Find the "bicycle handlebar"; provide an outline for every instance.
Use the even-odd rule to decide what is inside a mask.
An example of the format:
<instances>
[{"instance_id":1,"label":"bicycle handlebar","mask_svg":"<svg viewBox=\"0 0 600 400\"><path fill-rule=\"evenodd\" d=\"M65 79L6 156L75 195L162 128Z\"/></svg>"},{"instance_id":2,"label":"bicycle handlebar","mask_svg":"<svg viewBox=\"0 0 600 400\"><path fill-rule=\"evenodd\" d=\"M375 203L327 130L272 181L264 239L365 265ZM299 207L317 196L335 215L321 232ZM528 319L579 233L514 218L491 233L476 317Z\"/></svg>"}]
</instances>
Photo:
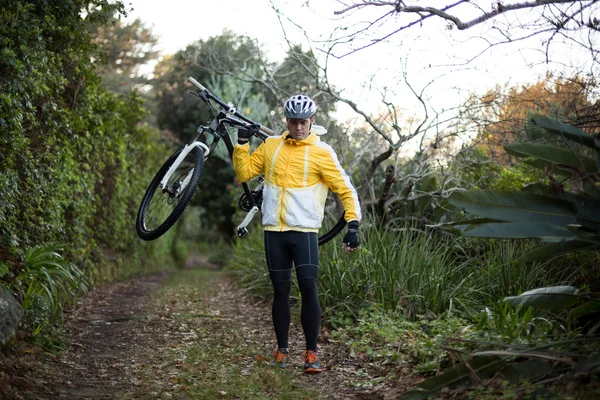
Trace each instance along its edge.
<instances>
[{"instance_id":1,"label":"bicycle handlebar","mask_svg":"<svg viewBox=\"0 0 600 400\"><path fill-rule=\"evenodd\" d=\"M206 91L207 89L193 78L194 77L189 77L188 80L199 89L202 91Z\"/></svg>"},{"instance_id":2,"label":"bicycle handlebar","mask_svg":"<svg viewBox=\"0 0 600 400\"><path fill-rule=\"evenodd\" d=\"M227 109L228 112L231 112L232 104L228 104L223 101L214 95L206 88L191 76L187 80L203 92L206 97L214 100L221 106ZM276 132L258 123L247 118L236 110L232 112L236 117L240 118L245 122L252 125L257 125L260 131L270 136L274 136Z\"/></svg>"}]
</instances>

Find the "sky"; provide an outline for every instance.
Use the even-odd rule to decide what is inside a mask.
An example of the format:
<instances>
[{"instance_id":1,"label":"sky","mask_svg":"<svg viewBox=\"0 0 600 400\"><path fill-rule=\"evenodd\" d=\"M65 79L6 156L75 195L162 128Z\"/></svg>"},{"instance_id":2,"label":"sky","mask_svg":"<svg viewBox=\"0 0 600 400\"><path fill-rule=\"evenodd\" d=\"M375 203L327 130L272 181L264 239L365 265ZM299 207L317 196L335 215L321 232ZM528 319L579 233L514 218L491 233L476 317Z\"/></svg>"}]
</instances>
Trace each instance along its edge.
<instances>
[{"instance_id":1,"label":"sky","mask_svg":"<svg viewBox=\"0 0 600 400\"><path fill-rule=\"evenodd\" d=\"M404 82L405 77L415 91L424 93L423 97L433 110L438 111L458 106L472 91L481 94L498 83L520 84L535 81L553 67L534 62L540 58L539 51L533 50L540 45L534 41L521 43L517 46L501 46L493 49L467 65L457 65L479 53L486 43L476 36L495 34L489 23L461 32L449 30L441 19L429 19L427 26L411 28L385 42L340 59L331 58L327 60L330 80L348 98L370 113L382 107L380 91L385 87L390 93L388 99L394 101L408 116L423 117L421 105ZM283 60L287 46L282 29L292 41L303 44L306 48L310 43L324 64L323 42L335 29L375 18L375 14L344 18L334 17L334 11L341 8L340 2L333 0L168 0L123 0L128 8L133 8L127 19L141 18L159 38L159 49L165 54L171 54L197 40L220 34L225 28L255 38L264 46L271 60ZM338 117L344 119L355 117L355 113L347 106L338 106ZM301 28L285 20L282 28L276 13L271 7L272 3ZM532 13L521 16L525 19L537 18ZM307 40L301 29L312 39ZM373 12L381 12L373 6Z\"/></svg>"}]
</instances>

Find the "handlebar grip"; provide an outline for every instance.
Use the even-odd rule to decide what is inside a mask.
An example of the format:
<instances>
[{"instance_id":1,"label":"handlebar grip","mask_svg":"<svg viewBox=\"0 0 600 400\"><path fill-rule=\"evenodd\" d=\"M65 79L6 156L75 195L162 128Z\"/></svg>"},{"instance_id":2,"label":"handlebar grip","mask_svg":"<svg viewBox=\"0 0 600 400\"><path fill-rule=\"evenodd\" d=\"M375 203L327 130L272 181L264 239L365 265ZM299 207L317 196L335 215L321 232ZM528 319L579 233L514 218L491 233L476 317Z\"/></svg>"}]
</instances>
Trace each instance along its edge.
<instances>
[{"instance_id":1,"label":"handlebar grip","mask_svg":"<svg viewBox=\"0 0 600 400\"><path fill-rule=\"evenodd\" d=\"M188 80L190 82L195 86L202 91L208 90L206 88L192 77L189 77Z\"/></svg>"},{"instance_id":2,"label":"handlebar grip","mask_svg":"<svg viewBox=\"0 0 600 400\"><path fill-rule=\"evenodd\" d=\"M266 127L261 125L259 129L261 131L269 135L270 136L275 136L275 132L272 130Z\"/></svg>"}]
</instances>

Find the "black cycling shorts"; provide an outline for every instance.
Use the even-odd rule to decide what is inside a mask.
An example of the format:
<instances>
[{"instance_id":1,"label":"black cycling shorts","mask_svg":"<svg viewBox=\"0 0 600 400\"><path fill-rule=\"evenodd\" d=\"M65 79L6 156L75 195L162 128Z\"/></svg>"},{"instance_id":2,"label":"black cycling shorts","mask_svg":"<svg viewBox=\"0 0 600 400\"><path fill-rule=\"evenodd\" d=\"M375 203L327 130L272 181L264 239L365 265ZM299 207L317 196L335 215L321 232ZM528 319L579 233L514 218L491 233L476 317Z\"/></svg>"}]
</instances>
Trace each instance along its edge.
<instances>
[{"instance_id":1,"label":"black cycling shorts","mask_svg":"<svg viewBox=\"0 0 600 400\"><path fill-rule=\"evenodd\" d=\"M318 245L318 234L314 232L285 231L281 232L269 231L264 232L265 253L271 279L273 283L292 281L292 265L295 265L297 277L299 281L307 279L312 280L317 280L319 268Z\"/></svg>"}]
</instances>

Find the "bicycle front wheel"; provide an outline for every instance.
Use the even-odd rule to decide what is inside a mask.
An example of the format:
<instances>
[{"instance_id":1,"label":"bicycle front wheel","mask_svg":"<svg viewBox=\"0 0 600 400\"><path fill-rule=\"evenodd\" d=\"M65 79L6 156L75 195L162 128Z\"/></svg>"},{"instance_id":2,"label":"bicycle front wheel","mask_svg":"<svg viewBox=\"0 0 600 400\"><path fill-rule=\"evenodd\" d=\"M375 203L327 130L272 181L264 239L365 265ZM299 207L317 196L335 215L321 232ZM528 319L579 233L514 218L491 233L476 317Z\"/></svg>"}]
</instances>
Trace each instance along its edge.
<instances>
[{"instance_id":1,"label":"bicycle front wheel","mask_svg":"<svg viewBox=\"0 0 600 400\"><path fill-rule=\"evenodd\" d=\"M178 157L182 150L175 152L161 167L149 186L140 205L136 220L136 230L140 238L144 240L154 240L166 233L175 223L179 218L189 203L199 182L204 166L203 152L198 147L194 147L179 164L163 188L161 184L162 180Z\"/></svg>"}]
</instances>

